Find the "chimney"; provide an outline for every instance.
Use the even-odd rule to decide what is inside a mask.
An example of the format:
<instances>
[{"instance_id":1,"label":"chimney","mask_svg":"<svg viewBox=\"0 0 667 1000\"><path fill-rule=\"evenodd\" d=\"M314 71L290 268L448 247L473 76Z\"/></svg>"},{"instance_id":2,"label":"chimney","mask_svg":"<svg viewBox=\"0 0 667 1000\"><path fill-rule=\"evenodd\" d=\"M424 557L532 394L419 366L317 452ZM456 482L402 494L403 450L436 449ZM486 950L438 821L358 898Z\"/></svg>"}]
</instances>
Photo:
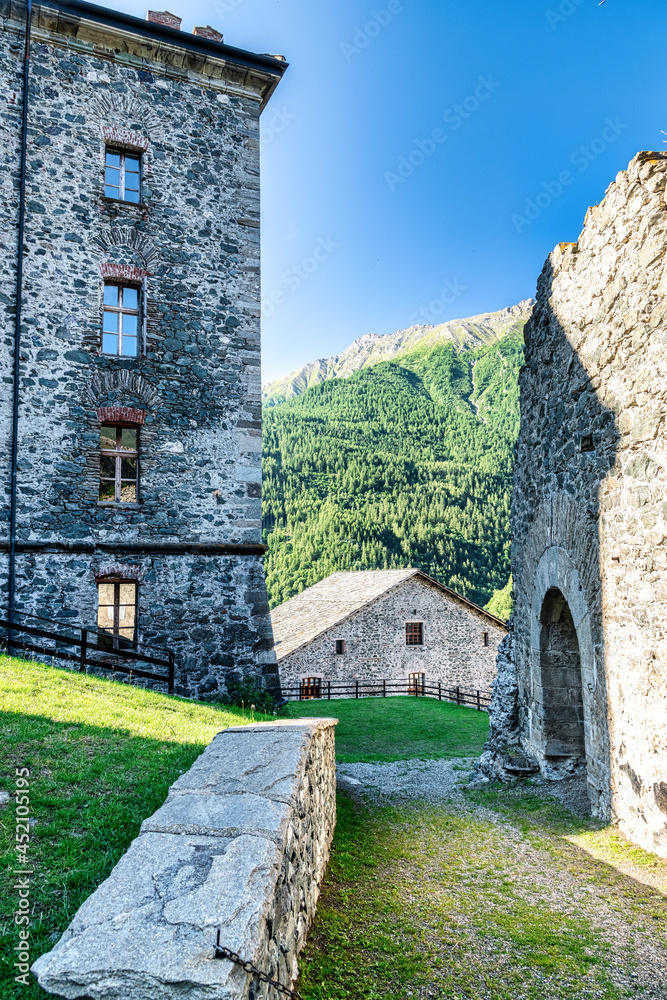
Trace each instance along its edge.
<instances>
[{"instance_id":1,"label":"chimney","mask_svg":"<svg viewBox=\"0 0 667 1000\"><path fill-rule=\"evenodd\" d=\"M149 22L158 24L178 30L180 29L182 19L166 11L155 11L149 10L146 16L146 20Z\"/></svg>"},{"instance_id":2,"label":"chimney","mask_svg":"<svg viewBox=\"0 0 667 1000\"><path fill-rule=\"evenodd\" d=\"M208 39L216 42L223 43L223 34L207 25L204 27L200 26L194 27L193 32L194 35Z\"/></svg>"}]
</instances>

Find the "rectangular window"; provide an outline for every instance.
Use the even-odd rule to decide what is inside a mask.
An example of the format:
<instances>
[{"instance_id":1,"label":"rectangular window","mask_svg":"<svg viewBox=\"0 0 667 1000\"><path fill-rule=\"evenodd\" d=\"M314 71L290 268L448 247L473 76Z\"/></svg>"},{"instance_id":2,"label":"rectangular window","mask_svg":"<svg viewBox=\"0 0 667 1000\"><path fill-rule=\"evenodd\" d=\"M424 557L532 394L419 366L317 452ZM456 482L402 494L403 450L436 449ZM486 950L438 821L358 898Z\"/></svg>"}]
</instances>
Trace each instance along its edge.
<instances>
[{"instance_id":1,"label":"rectangular window","mask_svg":"<svg viewBox=\"0 0 667 1000\"><path fill-rule=\"evenodd\" d=\"M419 622L408 622L406 625L406 645L423 645L423 623Z\"/></svg>"},{"instance_id":2,"label":"rectangular window","mask_svg":"<svg viewBox=\"0 0 667 1000\"><path fill-rule=\"evenodd\" d=\"M100 476L99 499L100 503L136 503L138 496L138 428L119 425L103 425L101 429L100 448Z\"/></svg>"},{"instance_id":3,"label":"rectangular window","mask_svg":"<svg viewBox=\"0 0 667 1000\"><path fill-rule=\"evenodd\" d=\"M302 679L300 689L302 700L306 700L320 698L321 694L321 677L310 677Z\"/></svg>"},{"instance_id":4,"label":"rectangular window","mask_svg":"<svg viewBox=\"0 0 667 1000\"><path fill-rule=\"evenodd\" d=\"M107 148L105 158L105 196L134 203L140 203L141 179L141 157L139 153L126 153L122 151Z\"/></svg>"},{"instance_id":5,"label":"rectangular window","mask_svg":"<svg viewBox=\"0 0 667 1000\"><path fill-rule=\"evenodd\" d=\"M113 356L132 357L138 356L140 303L140 292L137 287L105 282L104 287L102 344L102 353Z\"/></svg>"},{"instance_id":6,"label":"rectangular window","mask_svg":"<svg viewBox=\"0 0 667 1000\"><path fill-rule=\"evenodd\" d=\"M335 655L343 655L345 652L345 640L336 639L335 642Z\"/></svg>"},{"instance_id":7,"label":"rectangular window","mask_svg":"<svg viewBox=\"0 0 667 1000\"><path fill-rule=\"evenodd\" d=\"M425 673L410 673L408 676L408 694L416 696L425 694Z\"/></svg>"},{"instance_id":8,"label":"rectangular window","mask_svg":"<svg viewBox=\"0 0 667 1000\"><path fill-rule=\"evenodd\" d=\"M482 635L483 641L483 645L484 647L488 647L489 643L489 633L487 632L483 632Z\"/></svg>"},{"instance_id":9,"label":"rectangular window","mask_svg":"<svg viewBox=\"0 0 667 1000\"><path fill-rule=\"evenodd\" d=\"M134 642L136 637L137 584L134 582L105 580L98 583L98 628L117 637ZM114 642L114 648L120 644Z\"/></svg>"}]
</instances>

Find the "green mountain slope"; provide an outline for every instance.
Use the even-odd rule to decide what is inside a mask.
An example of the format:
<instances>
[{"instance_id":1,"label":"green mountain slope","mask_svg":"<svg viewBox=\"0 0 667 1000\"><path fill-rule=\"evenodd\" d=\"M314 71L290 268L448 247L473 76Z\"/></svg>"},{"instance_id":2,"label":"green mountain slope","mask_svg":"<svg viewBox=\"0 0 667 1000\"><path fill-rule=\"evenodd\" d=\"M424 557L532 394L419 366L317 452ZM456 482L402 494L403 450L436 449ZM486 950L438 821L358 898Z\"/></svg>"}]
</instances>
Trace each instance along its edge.
<instances>
[{"instance_id":1,"label":"green mountain slope","mask_svg":"<svg viewBox=\"0 0 667 1000\"><path fill-rule=\"evenodd\" d=\"M459 350L491 345L513 328L522 329L532 308L533 300L529 299L506 309L451 321L436 326L417 325L386 335L366 334L355 341L339 355L316 360L265 386L263 390L264 406L278 405L301 394L325 380L349 377L363 368L372 367L383 361L393 361L417 349L428 351L445 344L453 345Z\"/></svg>"},{"instance_id":2,"label":"green mountain slope","mask_svg":"<svg viewBox=\"0 0 667 1000\"><path fill-rule=\"evenodd\" d=\"M524 314L506 324L506 333L493 343L477 347L461 342L426 341L344 378L328 378L291 399L264 409L264 516L267 582L272 607L337 570L416 566L483 605L509 578L509 506L514 443L518 430L518 370L522 363Z\"/></svg>"}]
</instances>

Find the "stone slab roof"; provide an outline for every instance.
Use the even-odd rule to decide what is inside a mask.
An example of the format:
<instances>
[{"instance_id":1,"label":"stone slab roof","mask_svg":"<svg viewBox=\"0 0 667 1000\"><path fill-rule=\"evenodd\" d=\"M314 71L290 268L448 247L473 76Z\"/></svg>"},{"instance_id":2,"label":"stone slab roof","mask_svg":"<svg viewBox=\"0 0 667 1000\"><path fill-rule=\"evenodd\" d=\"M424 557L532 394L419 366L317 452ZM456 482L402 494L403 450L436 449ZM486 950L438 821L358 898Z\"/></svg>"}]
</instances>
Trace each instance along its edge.
<instances>
[{"instance_id":1,"label":"stone slab roof","mask_svg":"<svg viewBox=\"0 0 667 1000\"><path fill-rule=\"evenodd\" d=\"M465 605L504 629L508 628L504 622L416 568L398 570L337 572L286 601L271 612L271 617L277 658L279 662L292 653L409 579L419 577L437 587L450 597Z\"/></svg>"}]
</instances>

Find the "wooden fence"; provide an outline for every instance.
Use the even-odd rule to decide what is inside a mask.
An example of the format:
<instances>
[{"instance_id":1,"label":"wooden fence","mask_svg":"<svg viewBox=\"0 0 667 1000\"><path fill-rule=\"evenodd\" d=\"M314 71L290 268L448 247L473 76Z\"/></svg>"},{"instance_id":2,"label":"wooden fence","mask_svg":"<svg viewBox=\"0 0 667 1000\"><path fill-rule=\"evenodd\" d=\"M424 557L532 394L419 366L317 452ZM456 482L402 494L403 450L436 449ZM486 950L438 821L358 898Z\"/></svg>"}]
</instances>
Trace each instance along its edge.
<instances>
[{"instance_id":1,"label":"wooden fence","mask_svg":"<svg viewBox=\"0 0 667 1000\"><path fill-rule=\"evenodd\" d=\"M78 628L67 623L39 617L0 606L0 645L23 654L29 653L78 665L79 672L86 672L87 665L126 674L134 678L143 678L166 683L169 693L173 693L175 669L174 653L168 650L136 642L99 629ZM144 665L163 667L163 673L145 669Z\"/></svg>"},{"instance_id":2,"label":"wooden fence","mask_svg":"<svg viewBox=\"0 0 667 1000\"><path fill-rule=\"evenodd\" d=\"M424 681L390 681L386 680L372 681L355 680L344 684L338 684L327 681L314 682L318 678L310 678L300 684L291 686L282 685L282 696L289 701L318 700L332 700L338 698L384 697L402 695L433 698L475 708L479 711L488 711L491 700L491 692L486 690L465 689L458 686L450 687L440 682L429 684Z\"/></svg>"}]
</instances>

